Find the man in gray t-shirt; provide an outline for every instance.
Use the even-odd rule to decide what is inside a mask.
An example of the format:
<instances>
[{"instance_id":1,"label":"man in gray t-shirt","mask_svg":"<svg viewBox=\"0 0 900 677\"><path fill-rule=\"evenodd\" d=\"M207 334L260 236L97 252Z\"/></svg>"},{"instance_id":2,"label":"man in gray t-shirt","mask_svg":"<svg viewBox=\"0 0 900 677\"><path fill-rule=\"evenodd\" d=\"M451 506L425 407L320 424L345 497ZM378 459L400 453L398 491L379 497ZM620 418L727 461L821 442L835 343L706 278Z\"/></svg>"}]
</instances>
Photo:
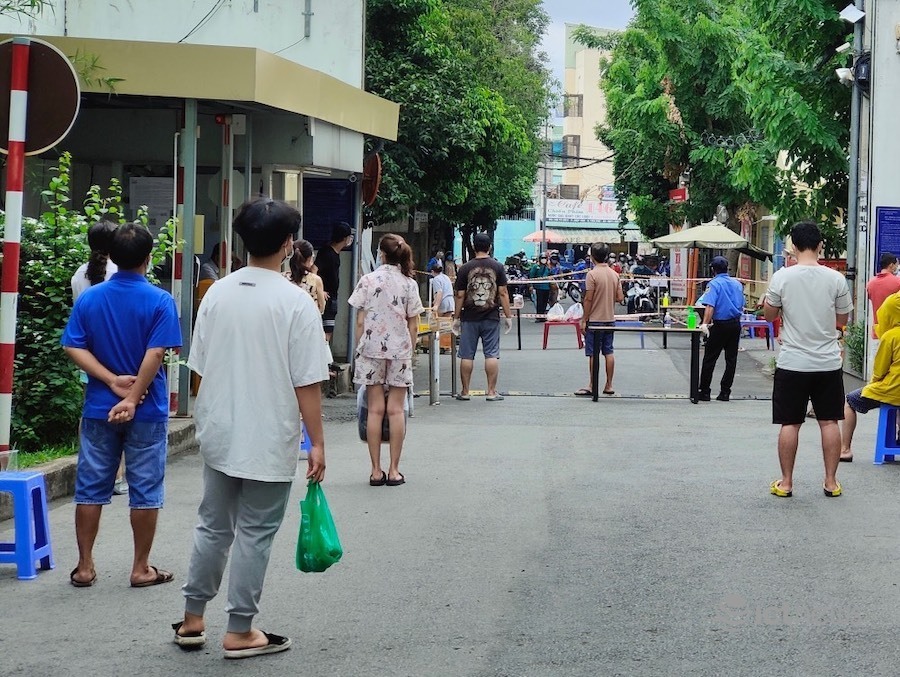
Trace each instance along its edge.
<instances>
[{"instance_id":1,"label":"man in gray t-shirt","mask_svg":"<svg viewBox=\"0 0 900 677\"><path fill-rule=\"evenodd\" d=\"M838 421L843 419L844 396L841 351L838 339L852 309L852 300L846 280L839 272L817 264L822 250L822 235L814 222L799 222L792 227L791 237L798 261L796 265L778 270L772 277L765 299L765 320L772 322L780 313L782 320L781 338L782 346L777 360L773 389L773 423L782 425L777 446L783 476L770 484L770 493L779 497L790 497L792 493L792 476L801 425L805 421L808 402L812 402L820 426L825 470L824 493L830 497L841 496L842 488L836 479L841 443Z\"/></svg>"}]
</instances>

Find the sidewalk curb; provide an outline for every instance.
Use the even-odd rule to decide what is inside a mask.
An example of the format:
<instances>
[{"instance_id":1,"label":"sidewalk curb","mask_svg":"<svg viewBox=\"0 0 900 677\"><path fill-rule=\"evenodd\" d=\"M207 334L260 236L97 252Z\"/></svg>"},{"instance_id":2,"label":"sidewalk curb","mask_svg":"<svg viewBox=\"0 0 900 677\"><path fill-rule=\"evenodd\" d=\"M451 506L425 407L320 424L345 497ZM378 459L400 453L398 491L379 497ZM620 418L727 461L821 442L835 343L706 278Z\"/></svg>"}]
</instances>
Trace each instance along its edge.
<instances>
[{"instance_id":1,"label":"sidewalk curb","mask_svg":"<svg viewBox=\"0 0 900 677\"><path fill-rule=\"evenodd\" d=\"M46 486L48 503L69 496L73 495L74 491L77 456L72 456L58 459L48 463L27 469L43 472ZM195 438L195 428L193 418L171 418L169 424L167 455L169 459L197 451L199 447ZM0 522L10 519L12 515L12 506L9 494L0 492Z\"/></svg>"}]
</instances>

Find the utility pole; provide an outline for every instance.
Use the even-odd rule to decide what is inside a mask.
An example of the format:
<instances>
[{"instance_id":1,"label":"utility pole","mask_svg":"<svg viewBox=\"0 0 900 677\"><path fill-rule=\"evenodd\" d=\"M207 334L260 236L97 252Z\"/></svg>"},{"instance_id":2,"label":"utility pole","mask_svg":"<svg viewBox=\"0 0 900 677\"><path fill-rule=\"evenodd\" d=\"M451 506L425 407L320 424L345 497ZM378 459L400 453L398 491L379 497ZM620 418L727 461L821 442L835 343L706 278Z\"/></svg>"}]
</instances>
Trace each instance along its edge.
<instances>
[{"instance_id":1,"label":"utility pole","mask_svg":"<svg viewBox=\"0 0 900 677\"><path fill-rule=\"evenodd\" d=\"M547 252L546 231L547 210L548 188L548 180L549 164L551 156L549 140L549 120L546 120L544 128L544 152L543 156L544 160L542 195L541 235L541 253Z\"/></svg>"},{"instance_id":2,"label":"utility pole","mask_svg":"<svg viewBox=\"0 0 900 677\"><path fill-rule=\"evenodd\" d=\"M861 281L857 279L859 271L863 270L863 280L865 280L867 267L864 245L862 256L859 250L859 192L860 138L862 95L860 87L854 82L851 86L851 109L849 159L847 229L847 270L846 277L850 285L855 307L855 317L857 321L861 318L865 321L866 313L866 299L862 291ZM856 58L863 54L864 30L864 19L854 24L852 51L854 66ZM855 7L864 12L863 0L855 0Z\"/></svg>"}]
</instances>

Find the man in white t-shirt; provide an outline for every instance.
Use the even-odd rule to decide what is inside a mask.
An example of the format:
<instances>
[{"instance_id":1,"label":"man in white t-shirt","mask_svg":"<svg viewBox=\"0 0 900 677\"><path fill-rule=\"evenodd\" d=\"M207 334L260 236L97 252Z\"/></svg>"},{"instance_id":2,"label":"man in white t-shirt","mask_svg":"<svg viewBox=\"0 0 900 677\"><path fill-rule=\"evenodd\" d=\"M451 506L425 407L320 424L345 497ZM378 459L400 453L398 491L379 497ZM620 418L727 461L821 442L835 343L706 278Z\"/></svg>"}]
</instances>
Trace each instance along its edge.
<instances>
[{"instance_id":1,"label":"man in white t-shirt","mask_svg":"<svg viewBox=\"0 0 900 677\"><path fill-rule=\"evenodd\" d=\"M443 263L439 258L436 263L432 265L431 270L432 277L430 281L430 295L432 300L431 309L434 315L442 317L452 316L455 307L455 303L453 285L450 279L443 271Z\"/></svg>"},{"instance_id":2,"label":"man in white t-shirt","mask_svg":"<svg viewBox=\"0 0 900 677\"><path fill-rule=\"evenodd\" d=\"M823 491L827 497L841 496L842 488L836 479L841 447L839 420L843 419L844 396L841 352L838 339L852 309L852 298L845 278L836 271L818 264L823 242L819 228L813 222L799 222L792 227L791 237L798 264L777 271L772 277L765 299L765 319L771 323L781 314L781 349L777 359L773 390L773 423L782 425L777 446L782 476L770 484L770 493L779 497L792 497L792 477L801 424L806 420L807 405L811 400L820 427L825 473Z\"/></svg>"},{"instance_id":3,"label":"man in white t-shirt","mask_svg":"<svg viewBox=\"0 0 900 677\"><path fill-rule=\"evenodd\" d=\"M185 597L184 621L174 624L176 644L186 649L205 643L205 606L218 592L229 551L233 541L226 613L230 616L223 644L226 658L244 658L288 649L291 639L252 628L274 539L283 519L298 461L302 416L312 446L308 453L307 478L316 482L323 480L325 465L320 382L328 380L329 355L317 306L308 293L281 276L281 263L292 254L292 242L299 230L301 216L291 205L261 197L243 205L234 220L234 229L241 237L250 256L249 265L218 281L208 290L199 311L187 366L202 376L194 418L204 466L204 489L187 580L182 590Z\"/></svg>"}]
</instances>

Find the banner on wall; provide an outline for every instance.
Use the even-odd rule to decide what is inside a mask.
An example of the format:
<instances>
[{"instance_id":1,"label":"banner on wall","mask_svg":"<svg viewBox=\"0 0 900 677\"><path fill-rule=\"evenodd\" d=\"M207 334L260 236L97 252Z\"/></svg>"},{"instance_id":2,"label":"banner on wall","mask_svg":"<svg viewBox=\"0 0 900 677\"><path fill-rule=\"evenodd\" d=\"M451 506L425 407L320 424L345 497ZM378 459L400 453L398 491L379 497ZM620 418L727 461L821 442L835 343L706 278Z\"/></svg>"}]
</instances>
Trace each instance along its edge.
<instances>
[{"instance_id":1,"label":"banner on wall","mask_svg":"<svg viewBox=\"0 0 900 677\"><path fill-rule=\"evenodd\" d=\"M688 256L689 248L678 248L670 250L670 275L671 279L670 288L671 297L682 298L687 298L687 274Z\"/></svg>"},{"instance_id":2,"label":"banner on wall","mask_svg":"<svg viewBox=\"0 0 900 677\"><path fill-rule=\"evenodd\" d=\"M546 201L547 221L590 222L619 222L619 211L616 202L611 200L581 200L550 199Z\"/></svg>"}]
</instances>

